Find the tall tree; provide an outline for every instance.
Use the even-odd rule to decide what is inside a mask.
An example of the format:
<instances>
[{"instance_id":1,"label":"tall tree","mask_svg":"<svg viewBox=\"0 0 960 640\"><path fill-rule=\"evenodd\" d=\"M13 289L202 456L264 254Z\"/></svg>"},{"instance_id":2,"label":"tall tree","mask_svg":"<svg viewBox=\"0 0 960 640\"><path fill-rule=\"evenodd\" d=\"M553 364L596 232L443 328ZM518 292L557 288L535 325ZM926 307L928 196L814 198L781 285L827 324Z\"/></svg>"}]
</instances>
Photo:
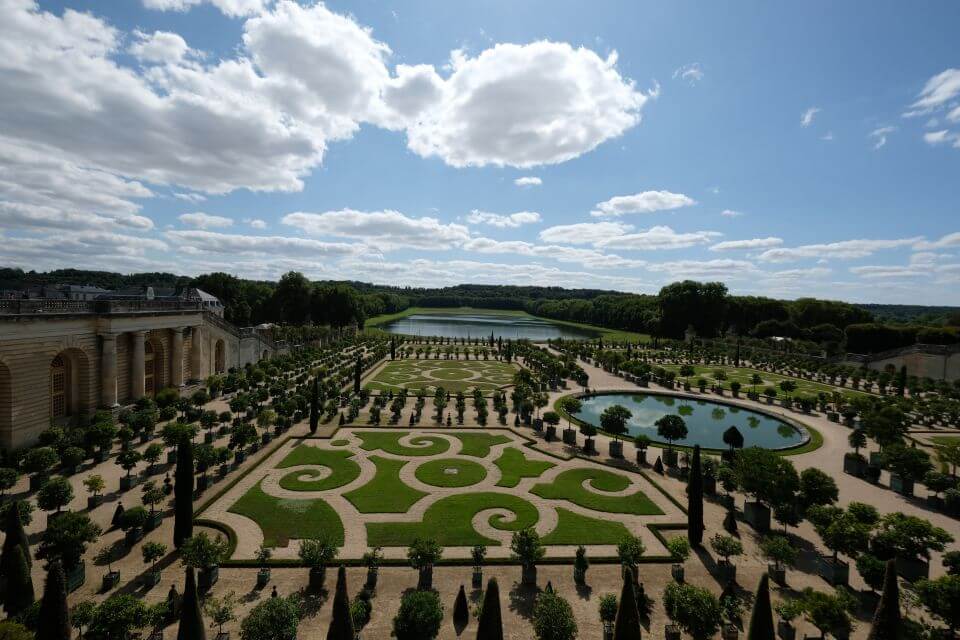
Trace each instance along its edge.
<instances>
[{"instance_id":1,"label":"tall tree","mask_svg":"<svg viewBox=\"0 0 960 640\"><path fill-rule=\"evenodd\" d=\"M701 462L701 454L699 445L695 445L693 455L689 481L687 489L688 495L688 539L692 547L697 547L701 545L704 531L703 512L703 484Z\"/></svg>"},{"instance_id":2,"label":"tall tree","mask_svg":"<svg viewBox=\"0 0 960 640\"><path fill-rule=\"evenodd\" d=\"M205 629L203 621L193 568L187 567L186 572L186 582L180 612L177 640L205 640Z\"/></svg>"},{"instance_id":3,"label":"tall tree","mask_svg":"<svg viewBox=\"0 0 960 640\"><path fill-rule=\"evenodd\" d=\"M273 294L273 303L280 312L282 320L290 324L301 325L309 320L311 311L311 298L312 288L310 283L302 273L291 271L282 276Z\"/></svg>"},{"instance_id":4,"label":"tall tree","mask_svg":"<svg viewBox=\"0 0 960 640\"><path fill-rule=\"evenodd\" d=\"M897 640L902 637L900 608L899 607L899 588L895 563L895 559L889 559L886 564L883 589L881 597L872 622L872 626L867 639L872 640Z\"/></svg>"},{"instance_id":5,"label":"tall tree","mask_svg":"<svg viewBox=\"0 0 960 640\"><path fill-rule=\"evenodd\" d=\"M362 363L361 358L359 355L356 360L355 370L354 375L354 394L360 394L360 389L362 370Z\"/></svg>"},{"instance_id":6,"label":"tall tree","mask_svg":"<svg viewBox=\"0 0 960 640\"><path fill-rule=\"evenodd\" d=\"M338 570L336 587L332 610L332 616L326 639L331 640L354 640L354 629L350 609L350 604L347 589L345 568L342 564Z\"/></svg>"},{"instance_id":7,"label":"tall tree","mask_svg":"<svg viewBox=\"0 0 960 640\"><path fill-rule=\"evenodd\" d=\"M319 380L315 377L313 381L310 403L310 413L309 424L310 432L314 433L318 430L319 414Z\"/></svg>"},{"instance_id":8,"label":"tall tree","mask_svg":"<svg viewBox=\"0 0 960 640\"><path fill-rule=\"evenodd\" d=\"M45 587L38 618L36 636L37 640L71 640L71 626L67 598L66 579L62 565L58 560L54 560L48 565Z\"/></svg>"},{"instance_id":9,"label":"tall tree","mask_svg":"<svg viewBox=\"0 0 960 640\"><path fill-rule=\"evenodd\" d=\"M503 632L498 583L495 578L490 578L487 585L478 625L476 640L503 640Z\"/></svg>"},{"instance_id":10,"label":"tall tree","mask_svg":"<svg viewBox=\"0 0 960 640\"><path fill-rule=\"evenodd\" d=\"M34 589L30 572L22 548L18 546L13 546L8 554L3 557L4 562L0 569L0 573L6 578L6 586L4 591L3 604L7 617L13 618L31 605L34 601Z\"/></svg>"},{"instance_id":11,"label":"tall tree","mask_svg":"<svg viewBox=\"0 0 960 640\"><path fill-rule=\"evenodd\" d=\"M640 619L632 569L628 567L623 572L623 583L614 628L614 640L641 640Z\"/></svg>"},{"instance_id":12,"label":"tall tree","mask_svg":"<svg viewBox=\"0 0 960 640\"><path fill-rule=\"evenodd\" d=\"M174 546L179 549L185 540L192 536L193 526L193 502L194 480L194 468L192 444L190 440L184 438L178 445L177 464L175 474L175 486L174 490L175 504Z\"/></svg>"},{"instance_id":13,"label":"tall tree","mask_svg":"<svg viewBox=\"0 0 960 640\"><path fill-rule=\"evenodd\" d=\"M775 640L775 634L769 590L769 581L768 574L764 572L758 585L747 635L747 640Z\"/></svg>"}]
</instances>

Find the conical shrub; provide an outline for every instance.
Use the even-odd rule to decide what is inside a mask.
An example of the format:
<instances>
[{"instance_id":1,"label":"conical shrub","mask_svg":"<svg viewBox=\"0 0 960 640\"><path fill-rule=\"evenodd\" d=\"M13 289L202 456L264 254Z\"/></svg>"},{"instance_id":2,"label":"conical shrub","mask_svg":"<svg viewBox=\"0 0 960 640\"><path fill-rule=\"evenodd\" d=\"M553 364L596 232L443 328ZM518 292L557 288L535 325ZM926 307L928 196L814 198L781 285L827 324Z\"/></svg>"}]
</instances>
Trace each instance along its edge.
<instances>
[{"instance_id":1,"label":"conical shrub","mask_svg":"<svg viewBox=\"0 0 960 640\"><path fill-rule=\"evenodd\" d=\"M699 547L702 543L704 529L703 514L703 484L701 464L701 454L699 445L694 446L688 489L688 539L691 546Z\"/></svg>"},{"instance_id":2,"label":"conical shrub","mask_svg":"<svg viewBox=\"0 0 960 640\"><path fill-rule=\"evenodd\" d=\"M175 474L175 485L174 489L175 503L174 545L178 550L185 540L192 536L193 520L194 463L192 445L189 440L183 440L178 444L177 464Z\"/></svg>"},{"instance_id":3,"label":"conical shrub","mask_svg":"<svg viewBox=\"0 0 960 640\"><path fill-rule=\"evenodd\" d=\"M488 582L485 594L480 617L478 623L477 640L503 640L502 616L501 612L499 594L499 588L495 578L491 578Z\"/></svg>"},{"instance_id":4,"label":"conical shrub","mask_svg":"<svg viewBox=\"0 0 960 640\"><path fill-rule=\"evenodd\" d=\"M13 618L34 603L34 590L30 570L21 547L13 546L3 559L4 563L0 568L0 572L6 579L6 587L4 592L3 605L8 618Z\"/></svg>"},{"instance_id":5,"label":"conical shrub","mask_svg":"<svg viewBox=\"0 0 960 640\"><path fill-rule=\"evenodd\" d=\"M332 617L326 638L330 640L354 640L354 631L347 588L345 567L341 565L338 570L336 588L332 608Z\"/></svg>"},{"instance_id":6,"label":"conical shrub","mask_svg":"<svg viewBox=\"0 0 960 640\"><path fill-rule=\"evenodd\" d=\"M637 597L634 587L634 578L632 569L628 568L624 571L624 576L614 629L614 640L641 640L640 618L637 603Z\"/></svg>"},{"instance_id":7,"label":"conical shrub","mask_svg":"<svg viewBox=\"0 0 960 640\"><path fill-rule=\"evenodd\" d=\"M769 590L769 576L764 572L758 585L748 630L747 640L775 640L775 632Z\"/></svg>"},{"instance_id":8,"label":"conical shrub","mask_svg":"<svg viewBox=\"0 0 960 640\"><path fill-rule=\"evenodd\" d=\"M467 599L465 593L464 587L461 583L455 602L453 612L453 617L454 625L460 629L467 626L469 619L469 609Z\"/></svg>"},{"instance_id":9,"label":"conical shrub","mask_svg":"<svg viewBox=\"0 0 960 640\"><path fill-rule=\"evenodd\" d=\"M179 625L177 635L177 640L205 640L205 630L200 607L194 572L193 568L186 568L186 581L180 613Z\"/></svg>"},{"instance_id":10,"label":"conical shrub","mask_svg":"<svg viewBox=\"0 0 960 640\"><path fill-rule=\"evenodd\" d=\"M66 579L61 563L55 559L49 564L43 597L40 608L36 636L36 640L71 640L71 628L67 598Z\"/></svg>"}]
</instances>

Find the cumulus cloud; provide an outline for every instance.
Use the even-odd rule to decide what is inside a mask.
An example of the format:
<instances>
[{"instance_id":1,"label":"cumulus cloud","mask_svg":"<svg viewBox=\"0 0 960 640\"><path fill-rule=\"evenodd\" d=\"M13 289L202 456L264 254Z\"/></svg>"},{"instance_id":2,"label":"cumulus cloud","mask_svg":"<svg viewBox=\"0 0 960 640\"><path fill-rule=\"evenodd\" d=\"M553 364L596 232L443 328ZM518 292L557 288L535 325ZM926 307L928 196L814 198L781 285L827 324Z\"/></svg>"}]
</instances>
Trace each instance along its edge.
<instances>
[{"instance_id":1,"label":"cumulus cloud","mask_svg":"<svg viewBox=\"0 0 960 640\"><path fill-rule=\"evenodd\" d=\"M178 34L170 32L159 31L149 34L139 31L134 31L136 40L129 48L129 52L141 61L146 63L175 64L183 61L192 51L183 38Z\"/></svg>"},{"instance_id":2,"label":"cumulus cloud","mask_svg":"<svg viewBox=\"0 0 960 640\"><path fill-rule=\"evenodd\" d=\"M927 251L960 246L960 232L953 232L943 236L937 240L933 241L918 240L914 246L914 249L920 251Z\"/></svg>"},{"instance_id":3,"label":"cumulus cloud","mask_svg":"<svg viewBox=\"0 0 960 640\"><path fill-rule=\"evenodd\" d=\"M194 193L188 193L176 192L172 195L177 199L182 200L193 203L197 203L205 201L206 199L205 195Z\"/></svg>"},{"instance_id":4,"label":"cumulus cloud","mask_svg":"<svg viewBox=\"0 0 960 640\"><path fill-rule=\"evenodd\" d=\"M283 224L297 228L311 235L326 235L356 239L385 250L396 248L412 248L438 250L448 250L470 239L470 233L466 226L454 223L442 223L438 219L429 217L412 218L393 210L367 212L346 209L321 213L295 212L282 217Z\"/></svg>"},{"instance_id":5,"label":"cumulus cloud","mask_svg":"<svg viewBox=\"0 0 960 640\"><path fill-rule=\"evenodd\" d=\"M598 222L596 223L579 223L553 226L543 230L538 234L541 241L568 244L596 244L611 238L622 235L633 229L631 225L624 224L617 222Z\"/></svg>"},{"instance_id":6,"label":"cumulus cloud","mask_svg":"<svg viewBox=\"0 0 960 640\"><path fill-rule=\"evenodd\" d=\"M604 59L587 48L574 48L566 43L540 41L524 45L498 44L474 57L455 50L450 61L451 74L443 81L439 101L422 110L417 121L407 127L409 148L423 157L437 156L452 166L510 166L522 168L567 161L593 149L606 140L617 137L640 121L640 109L649 98L618 73L615 53Z\"/></svg>"},{"instance_id":7,"label":"cumulus cloud","mask_svg":"<svg viewBox=\"0 0 960 640\"><path fill-rule=\"evenodd\" d=\"M689 83L692 86L696 85L704 77L704 73L700 64L695 62L680 67L674 71L673 76L674 79L679 79Z\"/></svg>"},{"instance_id":8,"label":"cumulus cloud","mask_svg":"<svg viewBox=\"0 0 960 640\"><path fill-rule=\"evenodd\" d=\"M667 210L672 210L693 205L697 202L684 194L674 193L664 190L657 191L646 191L631 195L621 196L616 196L606 201L598 203L591 215L595 217L614 217L634 213L650 213Z\"/></svg>"},{"instance_id":9,"label":"cumulus cloud","mask_svg":"<svg viewBox=\"0 0 960 640\"><path fill-rule=\"evenodd\" d=\"M850 268L851 272L864 278L873 279L884 279L907 278L925 277L930 275L930 271L926 267L886 265L884 266L859 266Z\"/></svg>"},{"instance_id":10,"label":"cumulus cloud","mask_svg":"<svg viewBox=\"0 0 960 640\"><path fill-rule=\"evenodd\" d=\"M685 233L678 233L668 226L655 226L643 231L629 233L614 237L595 243L596 247L636 250L663 250L687 248L710 243L723 234L711 231L701 231Z\"/></svg>"},{"instance_id":11,"label":"cumulus cloud","mask_svg":"<svg viewBox=\"0 0 960 640\"><path fill-rule=\"evenodd\" d=\"M525 177L520 177L514 180L514 184L519 187L534 186L542 186L542 179L538 177L534 176L523 176Z\"/></svg>"},{"instance_id":12,"label":"cumulus cloud","mask_svg":"<svg viewBox=\"0 0 960 640\"><path fill-rule=\"evenodd\" d=\"M474 210L466 216L466 221L471 224L483 224L500 228L517 228L525 224L530 224L542 221L539 213L526 211L518 212L507 215L486 212Z\"/></svg>"},{"instance_id":13,"label":"cumulus cloud","mask_svg":"<svg viewBox=\"0 0 960 640\"><path fill-rule=\"evenodd\" d=\"M762 249L779 246L783 244L783 239L776 237L768 237L766 238L760 238L741 240L726 241L715 244L710 247L710 251L746 250Z\"/></svg>"},{"instance_id":14,"label":"cumulus cloud","mask_svg":"<svg viewBox=\"0 0 960 640\"><path fill-rule=\"evenodd\" d=\"M809 127L813 122L816 116L821 110L819 107L810 107L801 114L800 123L802 127Z\"/></svg>"},{"instance_id":15,"label":"cumulus cloud","mask_svg":"<svg viewBox=\"0 0 960 640\"><path fill-rule=\"evenodd\" d=\"M499 241L483 237L473 239L461 246L462 250L485 254L513 254L541 258L547 258L561 262L577 263L589 268L607 269L616 268L634 268L644 266L647 262L640 260L629 259L613 254L608 254L594 250L551 245L536 245L522 241Z\"/></svg>"},{"instance_id":16,"label":"cumulus cloud","mask_svg":"<svg viewBox=\"0 0 960 640\"><path fill-rule=\"evenodd\" d=\"M163 233L178 250L189 255L203 255L207 253L270 255L295 255L311 257L315 259L328 258L339 258L368 253L368 249L359 244L325 242L313 239L278 236L250 236L238 234L231 234L202 230L172 230Z\"/></svg>"},{"instance_id":17,"label":"cumulus cloud","mask_svg":"<svg viewBox=\"0 0 960 640\"><path fill-rule=\"evenodd\" d=\"M221 216L212 215L202 212L194 212L190 213L182 214L177 218L185 225L201 229L229 227L233 224L233 219Z\"/></svg>"},{"instance_id":18,"label":"cumulus cloud","mask_svg":"<svg viewBox=\"0 0 960 640\"><path fill-rule=\"evenodd\" d=\"M902 239L880 240L859 239L820 244L814 244L788 248L774 248L766 250L758 257L762 260L773 262L782 262L807 258L828 259L853 259L867 257L878 251L914 245L920 242L923 238L916 237Z\"/></svg>"},{"instance_id":19,"label":"cumulus cloud","mask_svg":"<svg viewBox=\"0 0 960 640\"><path fill-rule=\"evenodd\" d=\"M260 230L267 228L267 224L265 220L259 219L248 219L244 221L251 227Z\"/></svg>"},{"instance_id":20,"label":"cumulus cloud","mask_svg":"<svg viewBox=\"0 0 960 640\"><path fill-rule=\"evenodd\" d=\"M756 272L756 267L752 262L740 260L721 259L704 261L688 260L653 263L647 266L648 271L668 273L672 278L719 278L730 279Z\"/></svg>"},{"instance_id":21,"label":"cumulus cloud","mask_svg":"<svg viewBox=\"0 0 960 640\"><path fill-rule=\"evenodd\" d=\"M164 11L173 11L184 12L207 1L226 15L233 17L240 17L260 13L273 0L143 0L143 5L149 9Z\"/></svg>"}]
</instances>

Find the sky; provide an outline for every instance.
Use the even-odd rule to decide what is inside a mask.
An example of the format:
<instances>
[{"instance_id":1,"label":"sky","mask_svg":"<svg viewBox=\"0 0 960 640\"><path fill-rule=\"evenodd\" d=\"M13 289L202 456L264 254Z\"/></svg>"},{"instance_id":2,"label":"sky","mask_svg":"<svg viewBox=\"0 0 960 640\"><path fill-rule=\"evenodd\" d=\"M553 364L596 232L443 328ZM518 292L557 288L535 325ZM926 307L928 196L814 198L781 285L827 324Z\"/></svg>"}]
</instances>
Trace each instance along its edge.
<instances>
[{"instance_id":1,"label":"sky","mask_svg":"<svg viewBox=\"0 0 960 640\"><path fill-rule=\"evenodd\" d=\"M0 265L40 270L70 267L124 272L165 271L188 275L220 270L246 278L273 279L292 269L315 279L347 279L402 286L439 286L468 283L586 287L650 293L677 279L722 280L733 293L791 298L813 296L859 302L959 305L960 297L960 4L951 0L910 3L871 0L834 3L513 0L314 3L290 0L0 0Z\"/></svg>"}]
</instances>

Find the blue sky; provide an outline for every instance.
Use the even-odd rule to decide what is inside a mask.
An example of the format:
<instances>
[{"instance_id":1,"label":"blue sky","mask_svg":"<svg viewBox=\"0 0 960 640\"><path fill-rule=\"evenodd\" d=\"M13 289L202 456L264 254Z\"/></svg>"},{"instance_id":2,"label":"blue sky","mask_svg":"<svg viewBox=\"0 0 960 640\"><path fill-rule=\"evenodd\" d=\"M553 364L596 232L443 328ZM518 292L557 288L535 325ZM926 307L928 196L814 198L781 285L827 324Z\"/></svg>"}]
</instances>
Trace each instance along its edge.
<instances>
[{"instance_id":1,"label":"blue sky","mask_svg":"<svg viewBox=\"0 0 960 640\"><path fill-rule=\"evenodd\" d=\"M955 37L960 8L955 2L740 3L540 2L293 2L289 0L125 0L121 2L0 0L0 196L0 263L38 269L70 267L194 274L214 270L270 280L293 268L313 278L345 278L401 285L443 285L463 282L581 286L648 292L681 278L723 280L732 291L790 298L808 295L868 302L960 304L960 41Z\"/></svg>"}]
</instances>

